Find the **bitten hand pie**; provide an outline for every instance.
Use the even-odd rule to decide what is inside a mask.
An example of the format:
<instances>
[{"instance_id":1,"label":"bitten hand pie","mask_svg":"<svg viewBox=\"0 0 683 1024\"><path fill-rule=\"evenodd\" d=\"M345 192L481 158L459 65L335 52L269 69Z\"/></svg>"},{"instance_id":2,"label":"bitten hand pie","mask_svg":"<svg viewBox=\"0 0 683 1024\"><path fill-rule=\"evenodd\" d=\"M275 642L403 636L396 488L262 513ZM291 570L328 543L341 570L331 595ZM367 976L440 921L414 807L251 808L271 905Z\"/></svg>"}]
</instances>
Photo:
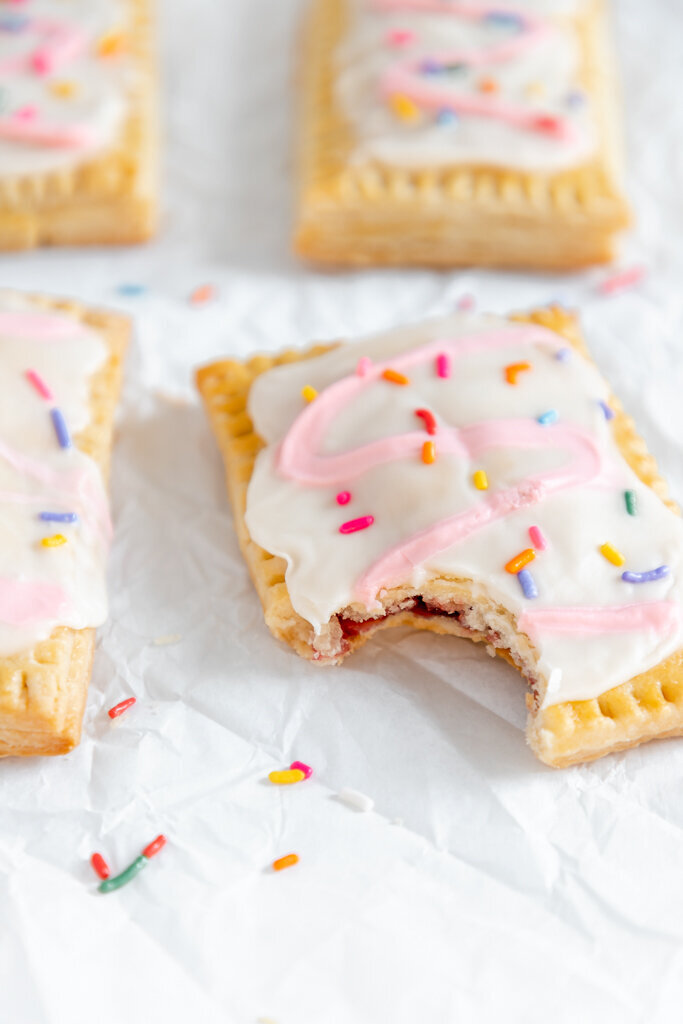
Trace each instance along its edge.
<instances>
[{"instance_id":1,"label":"bitten hand pie","mask_svg":"<svg viewBox=\"0 0 683 1024\"><path fill-rule=\"evenodd\" d=\"M20 4L0 0L0 83L3 101L0 113L0 249L22 249L40 245L113 244L139 242L151 236L156 223L157 175L156 79L152 42L150 0L24 0Z\"/></svg>"},{"instance_id":2,"label":"bitten hand pie","mask_svg":"<svg viewBox=\"0 0 683 1024\"><path fill-rule=\"evenodd\" d=\"M405 625L480 641L516 667L528 682L528 741L541 760L556 767L584 761L652 738L683 733L683 525L643 441L590 360L573 317L558 308L509 319L465 313L338 346L210 365L198 372L198 384L223 453L239 539L273 633L304 656L322 664L338 663L380 628Z\"/></svg>"},{"instance_id":3,"label":"bitten hand pie","mask_svg":"<svg viewBox=\"0 0 683 1024\"><path fill-rule=\"evenodd\" d=\"M312 0L301 61L300 182L295 248L302 257L327 265L466 265L566 269L608 261L614 254L614 235L629 223L628 209L621 192L614 73L607 39L604 0L526 0L502 5L444 0Z\"/></svg>"},{"instance_id":4,"label":"bitten hand pie","mask_svg":"<svg viewBox=\"0 0 683 1024\"><path fill-rule=\"evenodd\" d=\"M78 742L94 650L94 629L106 618L105 560L112 532L105 486L112 440L112 422L121 381L122 361L130 330L126 318L82 308L72 303L2 292L0 296L0 375L4 387L0 410L0 728L0 756L66 753Z\"/></svg>"}]
</instances>

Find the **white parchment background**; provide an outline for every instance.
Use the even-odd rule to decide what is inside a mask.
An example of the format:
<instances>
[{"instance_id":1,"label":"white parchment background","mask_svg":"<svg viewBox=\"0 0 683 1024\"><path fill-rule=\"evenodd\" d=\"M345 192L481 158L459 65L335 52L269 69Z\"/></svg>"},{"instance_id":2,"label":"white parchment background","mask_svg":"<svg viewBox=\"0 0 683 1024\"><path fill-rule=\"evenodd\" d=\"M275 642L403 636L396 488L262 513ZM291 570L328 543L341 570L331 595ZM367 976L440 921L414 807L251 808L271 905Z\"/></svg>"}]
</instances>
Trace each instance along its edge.
<instances>
[{"instance_id":1,"label":"white parchment background","mask_svg":"<svg viewBox=\"0 0 683 1024\"><path fill-rule=\"evenodd\" d=\"M445 312L467 291L485 308L501 312L557 298L581 307L592 350L657 454L678 498L683 498L683 99L683 5L677 0L616 0L631 195L639 222L625 249L624 264L647 263L647 283L612 300L597 296L598 271L565 278L473 272L316 275L297 266L288 254L291 116L289 92L299 0L161 0L166 130L164 223L158 242L141 250L40 253L0 258L0 284L61 293L127 310L137 318L137 336L128 364L112 484L117 533L110 566L111 616L100 637L81 747L65 759L0 763L0 1020L9 1024L133 1024L162 1021L213 1024L448 1024L681 1021L683 1000L683 741L664 742L558 773L539 765L523 743L524 690L516 674L460 641L389 632L337 670L317 670L271 640L236 547L218 455L191 387L192 366L222 354L274 350ZM170 844L135 882L115 895L98 897L87 857L98 848L119 871L162 829ZM315 767L312 781L283 791L263 783L268 772L296 758ZM361 816L333 797L345 785L373 796L377 813ZM198 310L187 305L188 292L206 281L219 287L219 301ZM112 728L105 709L131 694L139 704ZM274 858L293 851L302 859L296 868L276 876L265 869ZM146 284L146 296L121 300L115 287L126 280ZM178 641L161 647L154 640L174 633Z\"/></svg>"}]
</instances>

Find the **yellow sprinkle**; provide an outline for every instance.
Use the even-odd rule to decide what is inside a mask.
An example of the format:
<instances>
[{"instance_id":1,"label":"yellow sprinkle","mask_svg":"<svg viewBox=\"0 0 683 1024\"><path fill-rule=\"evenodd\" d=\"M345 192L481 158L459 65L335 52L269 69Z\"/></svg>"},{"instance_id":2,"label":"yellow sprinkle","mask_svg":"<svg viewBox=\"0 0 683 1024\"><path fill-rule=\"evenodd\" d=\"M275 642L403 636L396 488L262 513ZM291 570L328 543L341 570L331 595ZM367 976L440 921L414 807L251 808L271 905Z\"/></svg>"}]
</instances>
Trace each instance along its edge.
<instances>
[{"instance_id":1,"label":"yellow sprinkle","mask_svg":"<svg viewBox=\"0 0 683 1024\"><path fill-rule=\"evenodd\" d=\"M301 394L305 401L310 403L316 398L318 393L316 389L309 385L307 385L302 388Z\"/></svg>"},{"instance_id":2,"label":"yellow sprinkle","mask_svg":"<svg viewBox=\"0 0 683 1024\"><path fill-rule=\"evenodd\" d=\"M436 446L434 441L424 441L422 449L422 461L426 464L431 464L435 462L436 458Z\"/></svg>"},{"instance_id":3,"label":"yellow sprinkle","mask_svg":"<svg viewBox=\"0 0 683 1024\"><path fill-rule=\"evenodd\" d=\"M124 34L120 32L110 32L100 37L96 44L97 50L97 54L101 57L110 57L119 55L126 49L126 38Z\"/></svg>"},{"instance_id":4,"label":"yellow sprinkle","mask_svg":"<svg viewBox=\"0 0 683 1024\"><path fill-rule=\"evenodd\" d=\"M419 115L419 107L408 97L401 94L392 95L390 102L394 113L402 120L415 120Z\"/></svg>"},{"instance_id":5,"label":"yellow sprinkle","mask_svg":"<svg viewBox=\"0 0 683 1024\"><path fill-rule=\"evenodd\" d=\"M473 475L473 482L476 489L481 490L488 490L488 478L486 472L482 470L478 470Z\"/></svg>"},{"instance_id":6,"label":"yellow sprinkle","mask_svg":"<svg viewBox=\"0 0 683 1024\"><path fill-rule=\"evenodd\" d=\"M72 80L68 80L64 79L51 82L49 88L53 95L59 98L66 99L72 98L77 91L77 83Z\"/></svg>"},{"instance_id":7,"label":"yellow sprinkle","mask_svg":"<svg viewBox=\"0 0 683 1024\"><path fill-rule=\"evenodd\" d=\"M43 538L41 542L42 546L47 547L56 547L61 546L67 543L67 538L61 534L56 534L52 536Z\"/></svg>"},{"instance_id":8,"label":"yellow sprinkle","mask_svg":"<svg viewBox=\"0 0 683 1024\"><path fill-rule=\"evenodd\" d=\"M296 783L305 779L305 773L298 769L287 769L289 770L274 771L269 774L269 780L276 785L284 785Z\"/></svg>"},{"instance_id":9,"label":"yellow sprinkle","mask_svg":"<svg viewBox=\"0 0 683 1024\"><path fill-rule=\"evenodd\" d=\"M626 561L624 557L614 546L609 543L605 543L599 548L600 552L609 562L618 567L623 565Z\"/></svg>"}]
</instances>

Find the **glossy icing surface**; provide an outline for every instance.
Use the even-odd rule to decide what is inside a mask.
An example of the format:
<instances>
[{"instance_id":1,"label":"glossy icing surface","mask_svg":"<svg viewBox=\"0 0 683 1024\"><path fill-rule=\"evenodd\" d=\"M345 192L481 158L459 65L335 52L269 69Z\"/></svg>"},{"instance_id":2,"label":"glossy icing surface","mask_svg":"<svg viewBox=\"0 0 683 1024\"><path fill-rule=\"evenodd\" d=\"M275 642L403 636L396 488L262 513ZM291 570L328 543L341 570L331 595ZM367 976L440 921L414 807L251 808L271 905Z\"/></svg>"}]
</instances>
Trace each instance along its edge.
<instances>
[{"instance_id":1,"label":"glossy icing surface","mask_svg":"<svg viewBox=\"0 0 683 1024\"><path fill-rule=\"evenodd\" d=\"M571 17L583 5L546 2L488 5L480 3L434 0L349 0L349 27L337 51L336 96L355 133L354 161L374 160L391 165L413 167L468 164L546 171L560 170L586 161L596 150L595 130L588 100L581 87L581 59L579 38Z\"/></svg>"},{"instance_id":2,"label":"glossy icing surface","mask_svg":"<svg viewBox=\"0 0 683 1024\"><path fill-rule=\"evenodd\" d=\"M48 636L58 624L78 628L100 625L107 612L104 569L111 532L107 499L98 465L74 446L61 448L50 413L54 407L60 410L71 438L88 425L90 378L104 363L108 350L99 334L65 315L42 311L21 300L0 295L0 384L4 398L0 406L0 656L22 652ZM46 399L26 376L31 371L53 396ZM73 522L40 518L44 514L77 519ZM43 541L62 537L54 546L44 546Z\"/></svg>"},{"instance_id":3,"label":"glossy icing surface","mask_svg":"<svg viewBox=\"0 0 683 1024\"><path fill-rule=\"evenodd\" d=\"M0 2L0 87L2 94L0 113L0 176L11 176L38 173L75 166L115 142L126 115L128 103L126 93L131 72L130 61L126 55L127 5L121 0L23 0L19 3Z\"/></svg>"},{"instance_id":4,"label":"glossy icing surface","mask_svg":"<svg viewBox=\"0 0 683 1024\"><path fill-rule=\"evenodd\" d=\"M356 600L372 611L383 588L404 584L418 588L433 574L474 580L474 592L506 607L537 649L540 678L549 685L545 703L593 697L654 665L683 644L683 524L630 469L619 452L603 407L609 392L597 371L548 329L487 316L461 315L360 340L312 360L275 368L257 379L250 394L250 413L267 446L259 455L248 493L247 526L255 542L287 560L287 585L294 609L318 630L336 613ZM527 567L538 597L527 598L516 574L504 568L517 554L531 548L535 556ZM624 581L622 571L648 571L665 564L669 570L662 578L639 584ZM599 549L608 542L624 557L624 566L613 565ZM434 440L436 459L430 465L420 457L426 440ZM430 412L437 427L430 435L418 410ZM638 515L628 514L624 492L633 491ZM307 384L318 396L307 404L300 393ZM477 487L474 474L484 472L487 488ZM408 381L404 384L385 379L385 370Z\"/></svg>"}]
</instances>

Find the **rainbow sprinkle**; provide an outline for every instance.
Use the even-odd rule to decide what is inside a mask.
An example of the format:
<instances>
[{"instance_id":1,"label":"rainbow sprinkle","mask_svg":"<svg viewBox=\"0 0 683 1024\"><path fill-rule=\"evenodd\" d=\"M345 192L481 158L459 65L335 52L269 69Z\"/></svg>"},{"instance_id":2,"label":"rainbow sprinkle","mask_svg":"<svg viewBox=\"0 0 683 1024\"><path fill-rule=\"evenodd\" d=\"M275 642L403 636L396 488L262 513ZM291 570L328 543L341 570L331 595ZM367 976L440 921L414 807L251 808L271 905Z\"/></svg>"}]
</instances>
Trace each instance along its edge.
<instances>
[{"instance_id":1,"label":"rainbow sprinkle","mask_svg":"<svg viewBox=\"0 0 683 1024\"><path fill-rule=\"evenodd\" d=\"M411 383L410 382L409 378L399 372L392 369L386 369L382 374L383 379L391 383L401 386L405 386Z\"/></svg>"},{"instance_id":2,"label":"rainbow sprinkle","mask_svg":"<svg viewBox=\"0 0 683 1024\"><path fill-rule=\"evenodd\" d=\"M290 769L295 770L301 771L304 775L306 779L310 778L313 772L313 769L305 763L299 761L295 761L290 765Z\"/></svg>"},{"instance_id":3,"label":"rainbow sprinkle","mask_svg":"<svg viewBox=\"0 0 683 1024\"><path fill-rule=\"evenodd\" d=\"M444 379L448 379L450 376L450 360L448 354L443 353L436 356L436 371L439 378Z\"/></svg>"},{"instance_id":4,"label":"rainbow sprinkle","mask_svg":"<svg viewBox=\"0 0 683 1024\"><path fill-rule=\"evenodd\" d=\"M60 534L56 534L49 537L46 537L41 540L41 544L43 547L50 548L62 546L67 543L67 538Z\"/></svg>"},{"instance_id":5,"label":"rainbow sprinkle","mask_svg":"<svg viewBox=\"0 0 683 1024\"><path fill-rule=\"evenodd\" d=\"M634 516L638 515L637 504L637 497L635 491L631 490L625 490L624 495L626 509L629 515Z\"/></svg>"},{"instance_id":6,"label":"rainbow sprinkle","mask_svg":"<svg viewBox=\"0 0 683 1024\"><path fill-rule=\"evenodd\" d=\"M305 401L309 403L315 400L318 394L317 390L310 385L306 385L301 389L301 394Z\"/></svg>"},{"instance_id":7,"label":"rainbow sprinkle","mask_svg":"<svg viewBox=\"0 0 683 1024\"><path fill-rule=\"evenodd\" d=\"M44 511L39 514L39 519L46 522L54 522L70 524L78 522L78 515L75 513L63 513Z\"/></svg>"},{"instance_id":8,"label":"rainbow sprinkle","mask_svg":"<svg viewBox=\"0 0 683 1024\"><path fill-rule=\"evenodd\" d=\"M341 491L336 496L336 501L338 505L343 506L347 504L351 501L351 493L347 491Z\"/></svg>"},{"instance_id":9,"label":"rainbow sprinkle","mask_svg":"<svg viewBox=\"0 0 683 1024\"><path fill-rule=\"evenodd\" d=\"M127 699L126 699L108 710L108 715L112 720L117 718L136 703L136 697L132 697Z\"/></svg>"},{"instance_id":10,"label":"rainbow sprinkle","mask_svg":"<svg viewBox=\"0 0 683 1024\"><path fill-rule=\"evenodd\" d=\"M190 295L189 300L192 305L202 305L208 303L216 297L216 288L210 284L206 284L195 288Z\"/></svg>"},{"instance_id":11,"label":"rainbow sprinkle","mask_svg":"<svg viewBox=\"0 0 683 1024\"><path fill-rule=\"evenodd\" d=\"M564 362L568 361L571 355L571 349L568 347L563 347L556 352L554 357L557 361Z\"/></svg>"},{"instance_id":12,"label":"rainbow sprinkle","mask_svg":"<svg viewBox=\"0 0 683 1024\"><path fill-rule=\"evenodd\" d=\"M49 402L54 401L54 395L41 376L34 370L27 370L25 373L26 378L40 397Z\"/></svg>"},{"instance_id":13,"label":"rainbow sprinkle","mask_svg":"<svg viewBox=\"0 0 683 1024\"><path fill-rule=\"evenodd\" d=\"M604 415L606 421L610 421L614 418L615 414L608 404L603 400L599 400L598 403Z\"/></svg>"},{"instance_id":14,"label":"rainbow sprinkle","mask_svg":"<svg viewBox=\"0 0 683 1024\"><path fill-rule=\"evenodd\" d=\"M94 870L100 879L104 880L110 877L110 868L102 855L96 852L92 854L90 861Z\"/></svg>"},{"instance_id":15,"label":"rainbow sprinkle","mask_svg":"<svg viewBox=\"0 0 683 1024\"><path fill-rule=\"evenodd\" d=\"M270 772L268 777L270 782L277 785L288 785L303 781L306 777L305 773L298 769L283 770Z\"/></svg>"},{"instance_id":16,"label":"rainbow sprinkle","mask_svg":"<svg viewBox=\"0 0 683 1024\"><path fill-rule=\"evenodd\" d=\"M150 859L160 851L166 843L166 837L160 834L143 850L142 854L133 861L132 864L121 873L113 878L104 880L98 888L101 893L108 893L117 890L129 882L146 866Z\"/></svg>"},{"instance_id":17,"label":"rainbow sprinkle","mask_svg":"<svg viewBox=\"0 0 683 1024\"><path fill-rule=\"evenodd\" d=\"M386 38L387 45L397 48L401 48L410 45L415 39L415 34L412 30L406 29L393 29L388 32Z\"/></svg>"},{"instance_id":18,"label":"rainbow sprinkle","mask_svg":"<svg viewBox=\"0 0 683 1024\"><path fill-rule=\"evenodd\" d=\"M416 416L423 420L426 431L431 436L435 435L437 431L437 423L432 413L426 409L418 409L414 411Z\"/></svg>"},{"instance_id":19,"label":"rainbow sprinkle","mask_svg":"<svg viewBox=\"0 0 683 1024\"><path fill-rule=\"evenodd\" d=\"M546 550L547 546L547 540L539 527L534 525L529 528L529 535L534 548L538 551Z\"/></svg>"},{"instance_id":20,"label":"rainbow sprinkle","mask_svg":"<svg viewBox=\"0 0 683 1024\"><path fill-rule=\"evenodd\" d=\"M273 871L280 871L295 865L299 862L299 858L297 854L292 853L275 860L272 864Z\"/></svg>"},{"instance_id":21,"label":"rainbow sprinkle","mask_svg":"<svg viewBox=\"0 0 683 1024\"><path fill-rule=\"evenodd\" d=\"M521 569L516 575L524 595L528 599L532 600L538 598L538 591L533 577L529 570L525 569Z\"/></svg>"},{"instance_id":22,"label":"rainbow sprinkle","mask_svg":"<svg viewBox=\"0 0 683 1024\"><path fill-rule=\"evenodd\" d=\"M374 517L371 515L366 515L343 523L339 528L339 532L343 534L351 534L368 528L374 524Z\"/></svg>"},{"instance_id":23,"label":"rainbow sprinkle","mask_svg":"<svg viewBox=\"0 0 683 1024\"><path fill-rule=\"evenodd\" d=\"M518 385L518 377L520 373L532 370L531 364L527 362L520 362L518 363L510 364L506 366L504 371L505 375L505 379L508 384L514 385Z\"/></svg>"},{"instance_id":24,"label":"rainbow sprinkle","mask_svg":"<svg viewBox=\"0 0 683 1024\"><path fill-rule=\"evenodd\" d=\"M604 543L599 547L600 552L607 561L616 566L622 566L626 560L624 556L610 543Z\"/></svg>"},{"instance_id":25,"label":"rainbow sprinkle","mask_svg":"<svg viewBox=\"0 0 683 1024\"><path fill-rule=\"evenodd\" d=\"M391 107L396 116L405 121L411 121L417 119L420 113L419 108L412 99L405 95L401 94L396 94L391 97L390 102Z\"/></svg>"},{"instance_id":26,"label":"rainbow sprinkle","mask_svg":"<svg viewBox=\"0 0 683 1024\"><path fill-rule=\"evenodd\" d=\"M611 276L600 283L598 287L599 291L604 295L611 295L637 284L645 277L646 269L641 266L636 266Z\"/></svg>"},{"instance_id":27,"label":"rainbow sprinkle","mask_svg":"<svg viewBox=\"0 0 683 1024\"><path fill-rule=\"evenodd\" d=\"M50 414L59 445L63 449L67 449L72 447L72 442L63 414L60 409L55 407L50 410Z\"/></svg>"},{"instance_id":28,"label":"rainbow sprinkle","mask_svg":"<svg viewBox=\"0 0 683 1024\"><path fill-rule=\"evenodd\" d=\"M622 580L629 583L637 583L637 584L656 581L668 576L670 572L670 568L666 565L662 565L654 569L640 573L627 571L622 574Z\"/></svg>"},{"instance_id":29,"label":"rainbow sprinkle","mask_svg":"<svg viewBox=\"0 0 683 1024\"><path fill-rule=\"evenodd\" d=\"M537 417L537 422L543 426L551 425L557 422L559 417L557 411L553 409L550 409Z\"/></svg>"},{"instance_id":30,"label":"rainbow sprinkle","mask_svg":"<svg viewBox=\"0 0 683 1024\"><path fill-rule=\"evenodd\" d=\"M474 472L472 479L475 488L481 491L487 490L489 486L488 476L484 470L478 470Z\"/></svg>"},{"instance_id":31,"label":"rainbow sprinkle","mask_svg":"<svg viewBox=\"0 0 683 1024\"><path fill-rule=\"evenodd\" d=\"M529 548L522 551L508 562L505 566L505 570L511 574L516 575L530 563L535 559L535 554L534 550Z\"/></svg>"},{"instance_id":32,"label":"rainbow sprinkle","mask_svg":"<svg viewBox=\"0 0 683 1024\"><path fill-rule=\"evenodd\" d=\"M356 369L356 374L360 377L366 376L372 368L372 362L370 358L366 356L362 356L358 361Z\"/></svg>"},{"instance_id":33,"label":"rainbow sprinkle","mask_svg":"<svg viewBox=\"0 0 683 1024\"><path fill-rule=\"evenodd\" d=\"M422 448L422 461L426 464L433 464L436 460L436 446L434 441L424 441Z\"/></svg>"}]
</instances>

